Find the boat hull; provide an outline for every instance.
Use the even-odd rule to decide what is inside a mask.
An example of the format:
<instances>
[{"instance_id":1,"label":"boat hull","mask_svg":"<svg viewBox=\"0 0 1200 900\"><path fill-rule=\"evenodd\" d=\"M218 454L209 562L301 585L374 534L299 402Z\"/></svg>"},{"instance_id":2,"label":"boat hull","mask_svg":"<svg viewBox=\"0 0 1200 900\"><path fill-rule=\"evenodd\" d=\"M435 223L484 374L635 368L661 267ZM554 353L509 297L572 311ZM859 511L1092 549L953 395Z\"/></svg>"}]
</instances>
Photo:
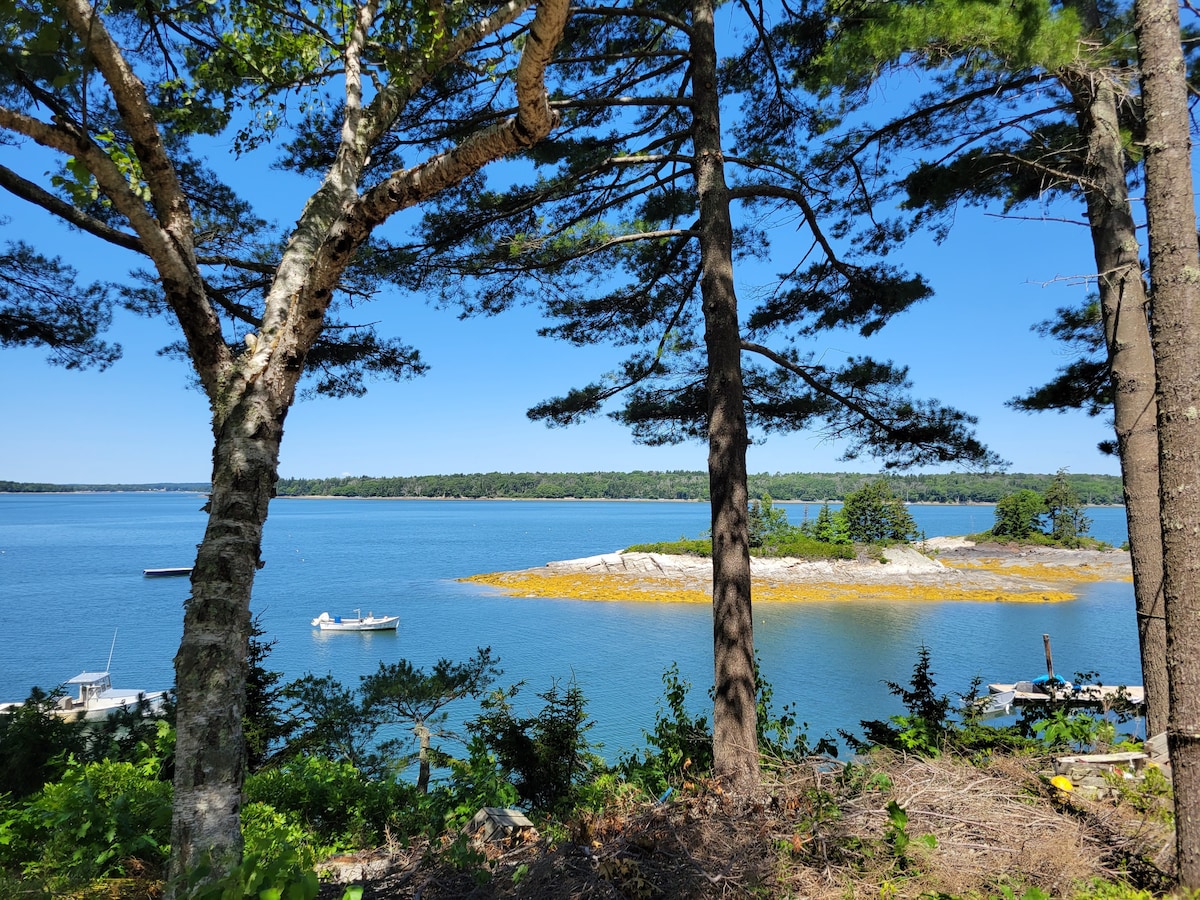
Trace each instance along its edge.
<instances>
[{"instance_id":1,"label":"boat hull","mask_svg":"<svg viewBox=\"0 0 1200 900\"><path fill-rule=\"evenodd\" d=\"M339 632L352 631L397 631L399 616L379 617L371 619L343 619L339 622L334 620L326 621L314 620L313 625L323 631L335 631Z\"/></svg>"}]
</instances>

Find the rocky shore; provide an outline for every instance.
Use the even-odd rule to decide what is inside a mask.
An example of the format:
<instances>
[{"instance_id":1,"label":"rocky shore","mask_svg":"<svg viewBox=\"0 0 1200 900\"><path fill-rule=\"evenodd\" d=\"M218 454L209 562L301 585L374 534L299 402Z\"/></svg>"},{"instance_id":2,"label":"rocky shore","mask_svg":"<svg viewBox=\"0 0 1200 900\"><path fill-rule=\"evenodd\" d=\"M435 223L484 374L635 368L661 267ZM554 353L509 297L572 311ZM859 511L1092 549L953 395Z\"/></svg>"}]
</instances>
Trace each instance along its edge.
<instances>
[{"instance_id":1,"label":"rocky shore","mask_svg":"<svg viewBox=\"0 0 1200 900\"><path fill-rule=\"evenodd\" d=\"M1132 580L1129 553L1118 550L1070 550L999 544L976 544L964 538L944 537L909 545L892 546L875 555L861 554L856 560L806 560L790 558L751 558L755 601L906 600L960 600L990 602L1048 602L1074 599L1080 583ZM711 595L712 561L706 558L648 553L613 553L551 563L534 569L475 576L464 580L491 585L512 596L534 596L600 600L635 600L661 602L709 602Z\"/></svg>"}]
</instances>

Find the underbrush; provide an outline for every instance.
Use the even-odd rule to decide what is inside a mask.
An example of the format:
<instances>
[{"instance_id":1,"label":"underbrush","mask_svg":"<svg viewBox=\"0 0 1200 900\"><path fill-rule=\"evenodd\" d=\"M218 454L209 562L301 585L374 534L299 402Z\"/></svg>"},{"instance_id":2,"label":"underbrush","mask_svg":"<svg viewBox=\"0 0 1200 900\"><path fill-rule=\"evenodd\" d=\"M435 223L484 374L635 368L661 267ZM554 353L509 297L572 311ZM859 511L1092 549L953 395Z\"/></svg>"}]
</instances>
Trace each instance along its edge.
<instances>
[{"instance_id":1,"label":"underbrush","mask_svg":"<svg viewBox=\"0 0 1200 900\"><path fill-rule=\"evenodd\" d=\"M356 891L317 880L333 856L360 882L370 861L370 898L641 896L645 897L776 897L968 900L1137 900L1171 885L1170 783L1162 777L1119 781L1099 800L1065 793L1041 773L1053 748L1091 749L1121 744L1112 721L1058 707L1040 708L1013 725L997 729L978 719L974 685L961 703L937 692L928 651L921 649L909 683L890 685L905 710L883 721L863 722L863 736L842 735L859 754L846 763L828 736L812 741L793 707L775 708L771 684L759 677L757 715L763 789L749 797L733 797L714 777L709 702L696 699L674 665L663 674L663 698L643 746L606 765L585 737L592 724L575 683L537 693L542 708L527 714L516 705L520 685L489 694L478 717L466 721L465 754L439 757L443 774L424 792L394 774L404 766L367 770L317 754L298 755L249 776L242 819L246 853L241 867L200 889L206 864L191 874L197 900L235 900L242 897L352 900ZM0 895L16 897L153 897L161 885L170 813L169 748L162 740L133 760L65 764L65 776L23 799L0 804ZM481 807L525 810L536 828L482 843L463 829Z\"/></svg>"}]
</instances>

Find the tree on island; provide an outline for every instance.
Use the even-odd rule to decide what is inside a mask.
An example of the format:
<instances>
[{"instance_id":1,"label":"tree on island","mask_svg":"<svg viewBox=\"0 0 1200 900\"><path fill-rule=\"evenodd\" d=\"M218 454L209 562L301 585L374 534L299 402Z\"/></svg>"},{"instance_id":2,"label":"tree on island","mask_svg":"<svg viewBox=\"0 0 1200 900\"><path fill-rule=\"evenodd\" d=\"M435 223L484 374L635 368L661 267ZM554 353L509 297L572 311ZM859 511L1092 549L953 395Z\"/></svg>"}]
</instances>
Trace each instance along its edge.
<instances>
[{"instance_id":1,"label":"tree on island","mask_svg":"<svg viewBox=\"0 0 1200 900\"><path fill-rule=\"evenodd\" d=\"M1091 525L1091 519L1085 515L1083 506L1077 494L1067 479L1065 470L1060 468L1053 483L1044 495L1050 537L1058 544L1069 547L1079 546L1079 538L1087 534Z\"/></svg>"},{"instance_id":2,"label":"tree on island","mask_svg":"<svg viewBox=\"0 0 1200 900\"><path fill-rule=\"evenodd\" d=\"M768 492L762 498L750 501L748 515L749 547L760 548L769 544L781 537L785 537L795 529L789 524L786 510L775 507L771 496Z\"/></svg>"},{"instance_id":3,"label":"tree on island","mask_svg":"<svg viewBox=\"0 0 1200 900\"><path fill-rule=\"evenodd\" d=\"M818 541L831 544L844 544L852 540L847 529L845 517L840 514L840 510L836 513L832 511L829 503L823 504L810 528L810 534Z\"/></svg>"},{"instance_id":4,"label":"tree on island","mask_svg":"<svg viewBox=\"0 0 1200 900\"><path fill-rule=\"evenodd\" d=\"M370 294L409 261L376 243L376 229L399 211L420 203L495 160L544 138L558 120L548 103L542 75L568 18L565 0L539 0L532 18L526 0L476 7L415 4L277 8L239 0L182 7L151 5L98 7L81 0L7 6L0 11L10 52L0 54L0 129L8 141L32 142L62 160L49 174L45 153L21 153L24 173L0 166L0 186L107 245L131 251L148 270L141 284L124 288L127 304L177 324L184 353L211 404L214 450L208 525L194 565L175 675L179 701L169 896L184 892L184 876L206 857L212 879L238 865L245 750L242 729L252 586L260 561L262 530L276 482L284 422L305 374L331 395L360 393L369 374L403 377L423 368L415 351L340 319L335 311ZM236 123L235 150L245 153L272 140L291 116L301 120L284 164L321 180L288 234L277 236L192 156L191 145ZM493 112L504 94L509 112Z\"/></svg>"},{"instance_id":5,"label":"tree on island","mask_svg":"<svg viewBox=\"0 0 1200 900\"><path fill-rule=\"evenodd\" d=\"M878 479L847 495L841 508L837 514L845 522L845 530L851 540L867 543L905 542L916 536L917 530L916 524L902 500L894 495L886 479Z\"/></svg>"},{"instance_id":6,"label":"tree on island","mask_svg":"<svg viewBox=\"0 0 1200 900\"><path fill-rule=\"evenodd\" d=\"M1047 510L1045 494L1027 489L1018 491L1003 498L995 505L995 521L990 532L991 536L1020 540L1029 538L1032 534L1041 534L1041 518Z\"/></svg>"},{"instance_id":7,"label":"tree on island","mask_svg":"<svg viewBox=\"0 0 1200 900\"><path fill-rule=\"evenodd\" d=\"M1091 523L1077 494L1067 479L1066 470L1060 469L1051 485L1043 492L1025 489L1008 495L996 503L995 522L986 537L1016 540L1045 539L1059 546L1071 548L1080 546L1082 537L1088 533Z\"/></svg>"}]
</instances>

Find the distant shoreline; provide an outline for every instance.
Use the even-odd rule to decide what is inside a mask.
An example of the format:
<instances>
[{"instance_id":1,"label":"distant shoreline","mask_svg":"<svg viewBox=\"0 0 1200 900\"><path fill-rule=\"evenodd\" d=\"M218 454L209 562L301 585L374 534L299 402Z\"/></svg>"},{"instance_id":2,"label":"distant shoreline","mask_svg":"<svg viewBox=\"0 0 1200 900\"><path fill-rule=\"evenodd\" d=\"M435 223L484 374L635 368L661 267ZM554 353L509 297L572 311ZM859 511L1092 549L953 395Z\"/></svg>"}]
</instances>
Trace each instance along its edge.
<instances>
[{"instance_id":1,"label":"distant shoreline","mask_svg":"<svg viewBox=\"0 0 1200 900\"><path fill-rule=\"evenodd\" d=\"M273 498L280 500L345 500L384 501L443 501L466 502L574 502L597 503L668 503L709 504L709 499L649 498L597 498L575 497L420 497L410 496L394 497L323 495L286 495ZM924 501L913 501L905 505L936 507L976 507L995 506L994 502L982 501L946 502ZM818 505L843 503L841 499L818 500L789 500L772 499L773 505ZM1093 503L1084 504L1082 508L1123 508L1125 504L1109 504Z\"/></svg>"},{"instance_id":2,"label":"distant shoreline","mask_svg":"<svg viewBox=\"0 0 1200 900\"><path fill-rule=\"evenodd\" d=\"M319 494L277 495L274 500L319 500L492 502L508 503L523 502L639 503L709 504L710 500L703 498L627 498L551 497L510 497L496 496L478 497L456 496L357 496ZM194 489L164 490L160 489L134 490L74 489L50 491L0 491L0 496L51 496L103 494L208 495L210 490ZM913 501L905 505L932 507L986 507L996 505L990 501L965 501L957 502ZM816 500L772 499L775 505L818 505L843 503L841 499ZM1123 508L1125 504L1084 503L1084 508Z\"/></svg>"},{"instance_id":3,"label":"distant shoreline","mask_svg":"<svg viewBox=\"0 0 1200 900\"><path fill-rule=\"evenodd\" d=\"M394 476L346 475L331 477L280 477L272 487L278 499L374 499L619 502L709 502L710 478L707 470L637 470L633 471L540 472L489 472ZM987 506L1023 490L1047 491L1057 475L1030 473L977 473L889 474L853 472L795 473L748 473L747 486L750 500L769 498L780 505L840 503L867 484L883 479L901 502L942 507ZM208 482L25 482L0 478L0 492L21 493L140 492L211 492ZM1123 505L1124 499L1121 477L1113 475L1067 474L1067 481L1083 504L1100 508Z\"/></svg>"}]
</instances>

